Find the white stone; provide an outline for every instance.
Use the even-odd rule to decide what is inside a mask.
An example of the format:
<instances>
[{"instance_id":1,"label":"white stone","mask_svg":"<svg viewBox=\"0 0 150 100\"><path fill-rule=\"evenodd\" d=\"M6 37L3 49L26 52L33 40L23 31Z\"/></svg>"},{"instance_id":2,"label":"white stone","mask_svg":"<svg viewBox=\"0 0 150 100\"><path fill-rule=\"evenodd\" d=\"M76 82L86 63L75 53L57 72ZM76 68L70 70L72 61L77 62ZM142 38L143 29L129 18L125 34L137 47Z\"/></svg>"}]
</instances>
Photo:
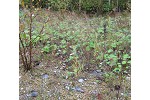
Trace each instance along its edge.
<instances>
[{"instance_id":1,"label":"white stone","mask_svg":"<svg viewBox=\"0 0 150 100\"><path fill-rule=\"evenodd\" d=\"M81 83L85 81L83 79L79 79L79 80L77 81Z\"/></svg>"},{"instance_id":2,"label":"white stone","mask_svg":"<svg viewBox=\"0 0 150 100\"><path fill-rule=\"evenodd\" d=\"M122 97L124 94L125 93L121 93Z\"/></svg>"}]
</instances>

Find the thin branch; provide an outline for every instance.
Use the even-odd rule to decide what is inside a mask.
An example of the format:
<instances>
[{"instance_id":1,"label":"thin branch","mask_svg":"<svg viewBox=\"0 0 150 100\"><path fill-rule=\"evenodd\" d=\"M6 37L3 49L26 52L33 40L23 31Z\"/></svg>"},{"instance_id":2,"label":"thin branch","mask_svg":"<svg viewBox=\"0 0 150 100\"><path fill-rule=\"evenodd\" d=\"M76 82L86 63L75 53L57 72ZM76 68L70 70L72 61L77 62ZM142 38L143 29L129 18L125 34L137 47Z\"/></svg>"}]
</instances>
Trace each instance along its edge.
<instances>
[{"instance_id":1,"label":"thin branch","mask_svg":"<svg viewBox=\"0 0 150 100\"><path fill-rule=\"evenodd\" d=\"M23 66L26 68L27 67L25 62L24 59L21 49L21 48L20 44L19 47L20 51L19 49L21 57L23 64Z\"/></svg>"},{"instance_id":2,"label":"thin branch","mask_svg":"<svg viewBox=\"0 0 150 100\"><path fill-rule=\"evenodd\" d=\"M25 69L29 66L27 66L28 61L27 63L27 56L26 58L25 51L26 51L22 40L20 36L20 33L19 35L19 39L21 44L23 48L23 54L21 50L21 46L19 44L19 47L22 59ZM23 55L24 53L24 57Z\"/></svg>"},{"instance_id":3,"label":"thin branch","mask_svg":"<svg viewBox=\"0 0 150 100\"><path fill-rule=\"evenodd\" d=\"M45 29L45 25L49 20L49 18L48 18L43 25L39 33L40 34L36 36L36 38L31 42L34 42L37 38L38 37L40 36L43 31L44 27Z\"/></svg>"},{"instance_id":4,"label":"thin branch","mask_svg":"<svg viewBox=\"0 0 150 100\"><path fill-rule=\"evenodd\" d=\"M30 59L29 64L30 68L32 68L31 64L32 62L32 58L31 60L32 54L32 40L31 42L32 38L32 0L30 0L30 24L29 28L30 42L30 48L29 52L30 58L29 56Z\"/></svg>"}]
</instances>

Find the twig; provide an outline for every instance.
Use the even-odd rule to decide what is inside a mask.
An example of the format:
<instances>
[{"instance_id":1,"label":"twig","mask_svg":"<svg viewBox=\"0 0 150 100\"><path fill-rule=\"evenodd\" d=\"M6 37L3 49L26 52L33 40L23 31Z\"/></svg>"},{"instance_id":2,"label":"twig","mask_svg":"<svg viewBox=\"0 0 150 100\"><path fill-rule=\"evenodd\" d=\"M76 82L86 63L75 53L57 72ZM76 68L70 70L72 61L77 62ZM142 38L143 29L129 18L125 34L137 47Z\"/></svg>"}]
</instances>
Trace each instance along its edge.
<instances>
[{"instance_id":1,"label":"twig","mask_svg":"<svg viewBox=\"0 0 150 100\"><path fill-rule=\"evenodd\" d=\"M45 29L45 24L49 21L49 17L47 20L43 25L40 32L39 31L39 35L35 36L37 37L31 42L34 42L37 38L38 37L40 36L43 31L44 27Z\"/></svg>"},{"instance_id":2,"label":"twig","mask_svg":"<svg viewBox=\"0 0 150 100\"><path fill-rule=\"evenodd\" d=\"M20 36L20 33L19 35L19 39L21 44L23 48L23 52L22 54L21 47L19 44L20 54L21 52L21 57L23 62L24 68L24 70L28 70L28 65L27 58L25 54L25 48L22 40ZM24 57L23 55L24 53Z\"/></svg>"},{"instance_id":3,"label":"twig","mask_svg":"<svg viewBox=\"0 0 150 100\"><path fill-rule=\"evenodd\" d=\"M30 58L29 64L31 70L32 68L31 64L32 62L32 58L31 60L32 54L32 40L31 42L32 38L32 0L30 0L30 24L29 29L30 41L30 45L29 56L30 54L29 60Z\"/></svg>"}]
</instances>

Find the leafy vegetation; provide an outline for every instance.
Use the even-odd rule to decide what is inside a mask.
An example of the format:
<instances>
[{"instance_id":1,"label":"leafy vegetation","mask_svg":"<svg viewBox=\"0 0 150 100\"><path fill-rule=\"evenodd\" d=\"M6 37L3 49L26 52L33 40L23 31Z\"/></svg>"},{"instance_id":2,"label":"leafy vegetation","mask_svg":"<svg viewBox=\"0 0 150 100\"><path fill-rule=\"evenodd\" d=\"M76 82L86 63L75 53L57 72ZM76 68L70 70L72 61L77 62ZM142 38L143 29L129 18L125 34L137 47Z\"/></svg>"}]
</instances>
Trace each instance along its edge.
<instances>
[{"instance_id":1,"label":"leafy vegetation","mask_svg":"<svg viewBox=\"0 0 150 100\"><path fill-rule=\"evenodd\" d=\"M48 8L52 10L59 11L63 10L76 11L80 12L82 11L86 11L88 13L94 13L101 14L105 12L109 12L117 9L119 11L127 10L130 11L131 7L131 0L93 0L95 1L91 0L32 0L33 2L32 6L33 5L36 8ZM20 0L20 6L23 6L30 7L30 0Z\"/></svg>"},{"instance_id":2,"label":"leafy vegetation","mask_svg":"<svg viewBox=\"0 0 150 100\"><path fill-rule=\"evenodd\" d=\"M39 83L40 77L38 76L44 73L48 73L52 82L55 78L56 83L41 83L45 84L42 88L49 87L45 90L52 88L53 84L57 85L61 84L59 88L68 89L67 94L63 94L64 92L59 90L53 96L49 96L45 97L46 92L40 92L42 96L37 97L40 99L45 98L49 99L50 98L56 99L60 98L71 99L71 98L63 96L68 95L69 90L69 95L73 95L73 90L84 92L75 86L78 84L75 80L85 75L90 81L85 88L87 91L91 91L90 83L97 82L93 84L99 84L91 87L97 86L95 87L102 90L95 95L86 93L84 95L85 100L93 98L93 99L98 98L98 100L102 100L99 98L110 99L123 99L130 100L130 86L130 80L127 80L127 77L130 77L131 63L131 50L130 45L131 45L130 22L130 14L125 12L121 13L114 17L108 15L101 17L93 17L91 18L86 15L80 15L73 12L67 13L65 11L63 16L61 13L54 12L49 10L39 9L35 9L30 7L31 11L25 8L20 10L19 14L20 20L20 32L19 36L20 40L20 73L22 76L22 69L24 69L29 75L28 71L33 70L31 74L32 78L34 77L39 78L35 80L37 81L36 85L40 86L40 81ZM69 85L63 87L64 83L63 81L70 81ZM92 7L97 5L83 5L87 11L87 7ZM119 95L123 92L125 95L123 96ZM60 6L67 6L65 3ZM29 81L34 83L33 81L27 78ZM72 99L76 99L79 97L73 97ZM43 67L38 69L38 66ZM50 1L54 3L57 1ZM105 5L107 9L110 8ZM99 87L100 84L103 87ZM27 94L30 91L26 91ZM111 93L115 90L116 92ZM91 76L91 72L93 76L95 77ZM21 80L26 80L25 78ZM66 3L70 1L68 0ZM102 97L102 95L106 97ZM58 4L55 5L59 6ZM58 72L56 70L57 68Z\"/></svg>"}]
</instances>

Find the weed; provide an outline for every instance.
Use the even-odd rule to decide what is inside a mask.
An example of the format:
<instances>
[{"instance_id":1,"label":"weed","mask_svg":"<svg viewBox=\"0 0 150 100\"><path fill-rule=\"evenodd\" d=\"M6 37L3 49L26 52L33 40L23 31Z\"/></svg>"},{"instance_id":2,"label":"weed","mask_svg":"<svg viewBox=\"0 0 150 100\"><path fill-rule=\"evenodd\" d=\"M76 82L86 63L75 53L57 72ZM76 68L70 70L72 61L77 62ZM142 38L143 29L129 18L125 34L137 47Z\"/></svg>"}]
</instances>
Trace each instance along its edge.
<instances>
[{"instance_id":1,"label":"weed","mask_svg":"<svg viewBox=\"0 0 150 100\"><path fill-rule=\"evenodd\" d=\"M57 64L60 66L65 65L64 71L67 73L68 78L64 77L64 79L73 78L78 76L86 71L89 72L97 69L99 70L103 70L104 74L104 80L108 87L115 89L115 86L120 86L120 92L122 88L123 81L128 74L130 74L131 63L130 44L131 42L130 37L130 22L123 24L118 24L118 22L123 22L129 19L123 18L118 17L112 18L106 19L108 18L96 18L84 20L80 18L76 18L76 20L72 19L65 19L61 21L55 16L50 19L45 21L44 19L51 15L46 15L41 18L42 15L36 16L33 22L31 29L31 37L28 29L30 22L29 17L23 18L21 17L20 24L20 55L23 59L22 61L26 69L31 57L32 59L37 59L41 61L49 62L50 65ZM24 16L25 16L23 12L20 16ZM42 10L41 12L36 13L43 14ZM31 50L31 56L29 51ZM99 83L98 79L96 82ZM44 24L41 23L44 22Z\"/></svg>"}]
</instances>

